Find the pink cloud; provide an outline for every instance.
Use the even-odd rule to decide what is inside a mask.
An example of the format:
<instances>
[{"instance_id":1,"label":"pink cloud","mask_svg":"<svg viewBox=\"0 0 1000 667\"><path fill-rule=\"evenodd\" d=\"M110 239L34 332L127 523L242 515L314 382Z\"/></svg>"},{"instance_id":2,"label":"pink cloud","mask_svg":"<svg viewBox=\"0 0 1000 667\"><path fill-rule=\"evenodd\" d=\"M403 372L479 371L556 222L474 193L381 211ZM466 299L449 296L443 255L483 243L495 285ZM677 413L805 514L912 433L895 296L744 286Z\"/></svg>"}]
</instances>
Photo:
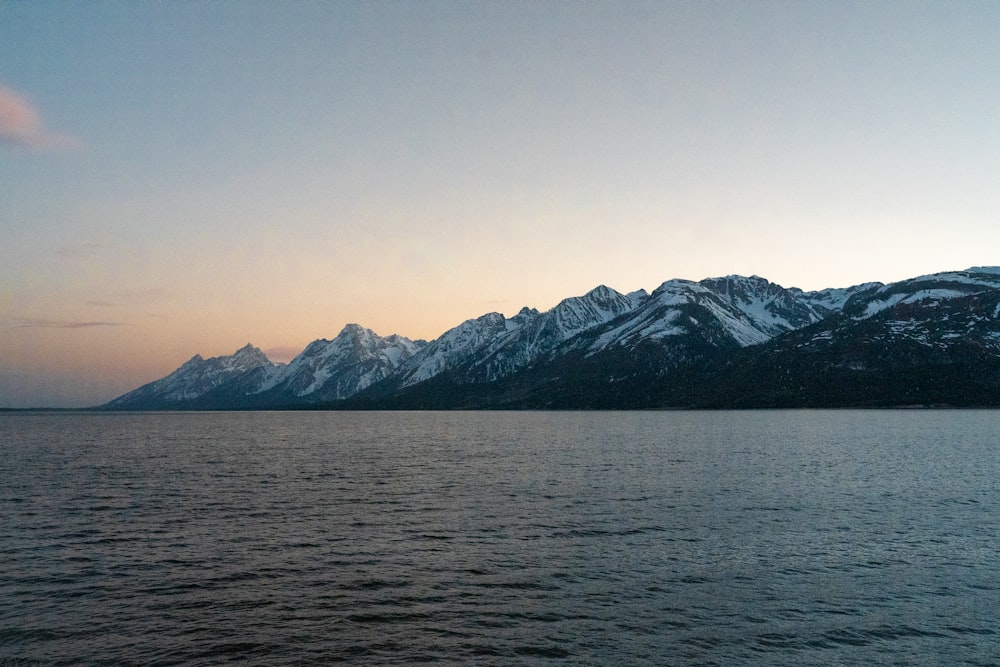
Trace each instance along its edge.
<instances>
[{"instance_id":1,"label":"pink cloud","mask_svg":"<svg viewBox=\"0 0 1000 667\"><path fill-rule=\"evenodd\" d=\"M46 128L39 113L25 97L10 89L0 85L0 143L11 146L38 149L55 149L78 148L82 145L76 138L54 132Z\"/></svg>"}]
</instances>

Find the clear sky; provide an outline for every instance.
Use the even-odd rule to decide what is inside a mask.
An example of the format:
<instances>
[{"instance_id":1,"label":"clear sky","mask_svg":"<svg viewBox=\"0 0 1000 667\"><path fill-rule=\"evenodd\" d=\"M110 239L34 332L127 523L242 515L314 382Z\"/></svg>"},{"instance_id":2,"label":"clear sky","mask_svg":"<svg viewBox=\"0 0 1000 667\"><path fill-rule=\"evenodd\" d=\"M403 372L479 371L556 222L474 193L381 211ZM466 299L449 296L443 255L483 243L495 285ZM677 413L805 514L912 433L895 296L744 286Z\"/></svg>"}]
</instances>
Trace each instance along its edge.
<instances>
[{"instance_id":1,"label":"clear sky","mask_svg":"<svg viewBox=\"0 0 1000 667\"><path fill-rule=\"evenodd\" d=\"M821 289L1000 262L1000 2L973 2L294 2L16 2L0 1L0 407L95 405L168 373L192 356L229 354L250 341L280 361L355 321L378 332L430 339L468 318L530 306L543 310L603 283L623 292L654 288L666 279L755 273L785 286Z\"/></svg>"}]
</instances>

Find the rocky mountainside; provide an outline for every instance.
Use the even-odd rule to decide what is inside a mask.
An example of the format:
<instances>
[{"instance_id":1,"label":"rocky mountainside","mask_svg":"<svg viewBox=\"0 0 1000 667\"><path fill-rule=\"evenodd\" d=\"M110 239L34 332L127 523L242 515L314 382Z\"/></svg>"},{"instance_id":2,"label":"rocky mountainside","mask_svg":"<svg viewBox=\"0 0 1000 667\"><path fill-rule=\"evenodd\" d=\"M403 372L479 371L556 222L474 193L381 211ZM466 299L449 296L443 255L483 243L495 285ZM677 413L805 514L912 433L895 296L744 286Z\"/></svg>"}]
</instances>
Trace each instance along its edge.
<instances>
[{"instance_id":1,"label":"rocky mountainside","mask_svg":"<svg viewBox=\"0 0 1000 667\"><path fill-rule=\"evenodd\" d=\"M401 366L427 345L424 341L414 341L398 335L382 337L357 324L349 324L332 340L321 339L311 343L287 365L272 373L256 392L265 403L271 396L276 403L291 402L308 396L310 401L332 401L347 398L395 373Z\"/></svg>"},{"instance_id":2,"label":"rocky mountainside","mask_svg":"<svg viewBox=\"0 0 1000 667\"><path fill-rule=\"evenodd\" d=\"M891 284L872 283L813 292L779 286L760 277L729 276L698 281L669 280L652 292L622 294L604 285L543 312L525 308L510 318L494 312L462 323L432 342L414 341L395 335L384 338L358 325L348 325L334 340L316 340L288 365L275 365L250 345L231 356L204 360L197 356L175 372L102 406L111 409L314 407L335 408L589 408L870 406L907 405L1000 405L1000 268L979 267L915 278Z\"/></svg>"},{"instance_id":3,"label":"rocky mountainside","mask_svg":"<svg viewBox=\"0 0 1000 667\"><path fill-rule=\"evenodd\" d=\"M848 300L840 311L818 323L787 334L728 362L727 370L716 378L716 390L703 394L706 405L754 407L779 406L893 406L926 405L982 407L1000 405L1000 277L994 270L972 269L966 272L938 274L871 288Z\"/></svg>"},{"instance_id":4,"label":"rocky mountainside","mask_svg":"<svg viewBox=\"0 0 1000 667\"><path fill-rule=\"evenodd\" d=\"M238 387L246 393L252 393L259 390L278 367L269 360L260 349L248 344L231 355L204 359L197 354L172 373L115 399L102 407L121 410L132 409L161 409L191 404L196 405L199 400L217 390Z\"/></svg>"}]
</instances>

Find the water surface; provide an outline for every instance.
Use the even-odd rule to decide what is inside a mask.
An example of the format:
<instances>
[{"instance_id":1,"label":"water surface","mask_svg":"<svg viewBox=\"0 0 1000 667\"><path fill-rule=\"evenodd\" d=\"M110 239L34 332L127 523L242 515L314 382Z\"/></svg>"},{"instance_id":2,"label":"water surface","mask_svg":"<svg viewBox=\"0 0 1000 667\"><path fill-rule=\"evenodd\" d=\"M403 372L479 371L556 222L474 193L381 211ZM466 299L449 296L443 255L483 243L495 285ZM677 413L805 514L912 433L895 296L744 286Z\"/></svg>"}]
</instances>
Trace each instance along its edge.
<instances>
[{"instance_id":1,"label":"water surface","mask_svg":"<svg viewBox=\"0 0 1000 667\"><path fill-rule=\"evenodd\" d=\"M43 414L0 414L0 659L48 664L113 663L174 664L347 662L357 664L773 665L996 664L1000 658L999 455L1000 411L761 411L757 412L583 412Z\"/></svg>"}]
</instances>

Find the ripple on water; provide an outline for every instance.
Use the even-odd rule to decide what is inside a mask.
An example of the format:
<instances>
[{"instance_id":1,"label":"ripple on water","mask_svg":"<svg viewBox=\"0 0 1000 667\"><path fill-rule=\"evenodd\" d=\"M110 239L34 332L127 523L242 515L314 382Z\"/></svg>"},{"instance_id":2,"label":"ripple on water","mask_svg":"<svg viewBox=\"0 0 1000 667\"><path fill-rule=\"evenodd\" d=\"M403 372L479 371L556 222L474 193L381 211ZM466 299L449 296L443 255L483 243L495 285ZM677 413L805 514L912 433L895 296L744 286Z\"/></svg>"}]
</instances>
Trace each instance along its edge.
<instances>
[{"instance_id":1,"label":"ripple on water","mask_svg":"<svg viewBox=\"0 0 1000 667\"><path fill-rule=\"evenodd\" d=\"M357 664L843 664L988 664L995 662L1000 600L996 594L1000 456L993 444L1000 413L870 412L682 413L286 413L0 416L0 600L0 664L148 663L153 664L307 664L339 661Z\"/></svg>"}]
</instances>

